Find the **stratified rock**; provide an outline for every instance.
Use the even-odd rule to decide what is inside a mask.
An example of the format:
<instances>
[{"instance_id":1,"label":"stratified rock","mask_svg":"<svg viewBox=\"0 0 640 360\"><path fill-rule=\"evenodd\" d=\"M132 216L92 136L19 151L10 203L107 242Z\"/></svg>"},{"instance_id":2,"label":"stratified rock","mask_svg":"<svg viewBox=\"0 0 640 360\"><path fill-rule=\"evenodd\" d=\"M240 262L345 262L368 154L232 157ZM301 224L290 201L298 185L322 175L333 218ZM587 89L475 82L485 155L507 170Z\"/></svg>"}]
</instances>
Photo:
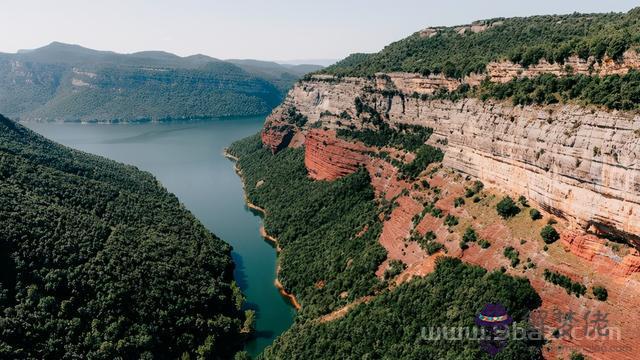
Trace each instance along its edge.
<instances>
[{"instance_id":1,"label":"stratified rock","mask_svg":"<svg viewBox=\"0 0 640 360\"><path fill-rule=\"evenodd\" d=\"M338 178L355 172L361 166L365 164L368 158L365 154L366 150L365 146L353 143L337 138L335 131L329 130L313 129L306 134L305 145L305 164L309 172L309 176L316 180L333 180Z\"/></svg>"},{"instance_id":2,"label":"stratified rock","mask_svg":"<svg viewBox=\"0 0 640 360\"><path fill-rule=\"evenodd\" d=\"M615 231L632 239L640 246L637 236L640 232L640 168L636 165L640 154L640 116L629 113L591 109L570 105L536 106L513 106L506 103L468 99L455 102L430 100L369 91L376 88L378 80L346 78L339 81L323 79L303 82L292 89L285 102L286 106L294 106L309 119L309 123L319 121L323 112L356 114L355 99L359 98L388 117L390 123L414 124L434 128L433 142L446 143L444 165L476 177L488 185L515 195L524 195L535 204L584 228L594 225L605 231ZM335 147L351 149L347 142L331 143L326 154L313 155L325 151L325 145L316 141L306 145L308 149L313 149L308 162L320 178L332 178L353 170L360 161L359 156L351 155L351 159L341 160L334 151ZM338 119L323 117L323 127L339 128ZM341 126L361 126L360 120L355 119ZM268 138L265 143L272 146L279 141ZM332 169L323 174L321 168Z\"/></svg>"}]
</instances>

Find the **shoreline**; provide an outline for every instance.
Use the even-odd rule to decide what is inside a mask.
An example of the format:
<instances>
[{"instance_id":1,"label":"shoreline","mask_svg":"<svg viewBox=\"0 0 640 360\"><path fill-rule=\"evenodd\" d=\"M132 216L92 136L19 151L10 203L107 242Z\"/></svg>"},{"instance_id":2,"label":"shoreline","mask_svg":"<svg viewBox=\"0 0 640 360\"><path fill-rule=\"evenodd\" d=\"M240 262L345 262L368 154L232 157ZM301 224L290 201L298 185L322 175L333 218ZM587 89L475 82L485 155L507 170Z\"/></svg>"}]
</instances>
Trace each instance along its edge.
<instances>
[{"instance_id":1,"label":"shoreline","mask_svg":"<svg viewBox=\"0 0 640 360\"><path fill-rule=\"evenodd\" d=\"M241 171L236 164L239 158L228 153L227 149L225 147L223 155L227 158L235 162L235 171L241 179L243 186L245 204L250 208L259 212L264 216L268 215L266 209L260 207L250 202L246 194L245 186L247 185ZM297 312L303 307L298 301L295 295L286 291L279 279L280 265L277 263L276 270L276 276L274 281L274 285L278 290L281 296L287 299ZM276 237L269 235L266 230L263 224L260 228L260 234L263 239L275 245L276 253L279 254L282 250ZM276 264L278 261L276 257Z\"/></svg>"}]
</instances>

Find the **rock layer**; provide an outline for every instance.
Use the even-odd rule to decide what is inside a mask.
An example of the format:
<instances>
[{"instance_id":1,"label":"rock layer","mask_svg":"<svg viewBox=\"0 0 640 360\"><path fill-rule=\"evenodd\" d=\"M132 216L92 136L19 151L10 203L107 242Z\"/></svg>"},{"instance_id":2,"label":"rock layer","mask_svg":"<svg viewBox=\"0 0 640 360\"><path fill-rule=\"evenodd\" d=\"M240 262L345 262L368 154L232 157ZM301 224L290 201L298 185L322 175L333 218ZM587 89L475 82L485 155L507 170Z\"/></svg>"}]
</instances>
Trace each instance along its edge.
<instances>
[{"instance_id":1,"label":"rock layer","mask_svg":"<svg viewBox=\"0 0 640 360\"><path fill-rule=\"evenodd\" d=\"M326 128L362 125L357 119L346 121L322 114L356 114L355 101L357 97L388 117L389 122L421 125L435 129L431 141L445 144L445 165L473 176L492 186L515 195L523 195L546 210L569 220L584 229L594 226L599 231L622 235L640 244L637 236L640 232L640 169L638 163L640 152L640 116L629 113L613 112L568 105L514 107L509 104L468 99L456 102L424 100L372 91L377 80L347 78L340 81L314 80L301 83L292 89L282 107L294 106L309 119L309 123L321 121ZM324 139L308 144L310 169L321 179L348 173L362 160L355 152L362 151L361 147L353 148L346 141ZM336 146L347 149L350 157L343 165L334 150ZM324 175L320 168L331 169ZM329 143L328 149L321 141Z\"/></svg>"},{"instance_id":2,"label":"rock layer","mask_svg":"<svg viewBox=\"0 0 640 360\"><path fill-rule=\"evenodd\" d=\"M315 129L308 132L305 138L306 149L305 154L305 165L309 172L310 177L316 180L333 180L354 172L367 161L367 156L365 155L366 147L361 145L348 142L337 138L334 131L328 131Z\"/></svg>"}]
</instances>

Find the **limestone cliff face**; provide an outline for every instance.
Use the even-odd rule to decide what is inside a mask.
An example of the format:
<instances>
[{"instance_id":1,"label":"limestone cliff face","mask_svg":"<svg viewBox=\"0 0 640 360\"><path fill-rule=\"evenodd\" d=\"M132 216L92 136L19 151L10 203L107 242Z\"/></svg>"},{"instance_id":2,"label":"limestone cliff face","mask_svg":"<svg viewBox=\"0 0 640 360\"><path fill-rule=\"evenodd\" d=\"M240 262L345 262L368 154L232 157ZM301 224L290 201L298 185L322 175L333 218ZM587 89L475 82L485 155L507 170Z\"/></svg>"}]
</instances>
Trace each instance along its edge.
<instances>
[{"instance_id":1,"label":"limestone cliff face","mask_svg":"<svg viewBox=\"0 0 640 360\"><path fill-rule=\"evenodd\" d=\"M364 126L356 114L355 99L359 98L382 114L392 123L414 124L434 128L434 135L430 140L445 150L444 165L474 176L486 184L516 195L523 195L548 211L562 217L583 228L622 234L640 244L637 236L640 232L640 170L638 162L640 153L640 116L629 113L614 112L567 105L515 107L509 104L468 99L457 102L422 100L407 96L389 95L375 89L380 87L380 79L347 78L338 80L324 78L303 82L294 87L279 110L294 107L309 119L308 124L320 122L320 126L328 130L347 126L356 127ZM359 149L348 147L350 157L346 167L331 149L344 146L318 137L319 132L310 132L312 140L307 145L309 152L307 162L311 175L317 178L334 177L355 170L354 164L363 161L352 154ZM267 136L277 123L277 116L271 116L262 139L274 150L283 146L280 137ZM406 83L420 87L420 81L409 81L405 79ZM352 120L346 120L338 114L349 114Z\"/></svg>"}]
</instances>

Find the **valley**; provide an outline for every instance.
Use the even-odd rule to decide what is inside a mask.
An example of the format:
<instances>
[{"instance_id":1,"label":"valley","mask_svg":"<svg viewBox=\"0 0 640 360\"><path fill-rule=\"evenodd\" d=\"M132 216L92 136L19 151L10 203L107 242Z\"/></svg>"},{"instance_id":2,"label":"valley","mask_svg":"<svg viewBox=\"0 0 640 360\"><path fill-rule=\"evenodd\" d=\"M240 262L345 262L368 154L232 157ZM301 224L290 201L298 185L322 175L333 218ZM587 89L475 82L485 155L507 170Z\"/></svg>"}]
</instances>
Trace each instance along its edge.
<instances>
[{"instance_id":1,"label":"valley","mask_svg":"<svg viewBox=\"0 0 640 360\"><path fill-rule=\"evenodd\" d=\"M242 59L221 60L204 55L180 56L156 50L122 54L55 42L41 48L0 55L0 114L0 157L0 351L0 358L23 359L128 358L155 359L496 359L635 360L640 349L640 144L640 7L623 12L490 18L453 26L429 26L372 53L355 53L327 67ZM270 46L289 44L299 33L280 36ZM251 40L267 44L263 34L251 33Z\"/></svg>"}]
</instances>

